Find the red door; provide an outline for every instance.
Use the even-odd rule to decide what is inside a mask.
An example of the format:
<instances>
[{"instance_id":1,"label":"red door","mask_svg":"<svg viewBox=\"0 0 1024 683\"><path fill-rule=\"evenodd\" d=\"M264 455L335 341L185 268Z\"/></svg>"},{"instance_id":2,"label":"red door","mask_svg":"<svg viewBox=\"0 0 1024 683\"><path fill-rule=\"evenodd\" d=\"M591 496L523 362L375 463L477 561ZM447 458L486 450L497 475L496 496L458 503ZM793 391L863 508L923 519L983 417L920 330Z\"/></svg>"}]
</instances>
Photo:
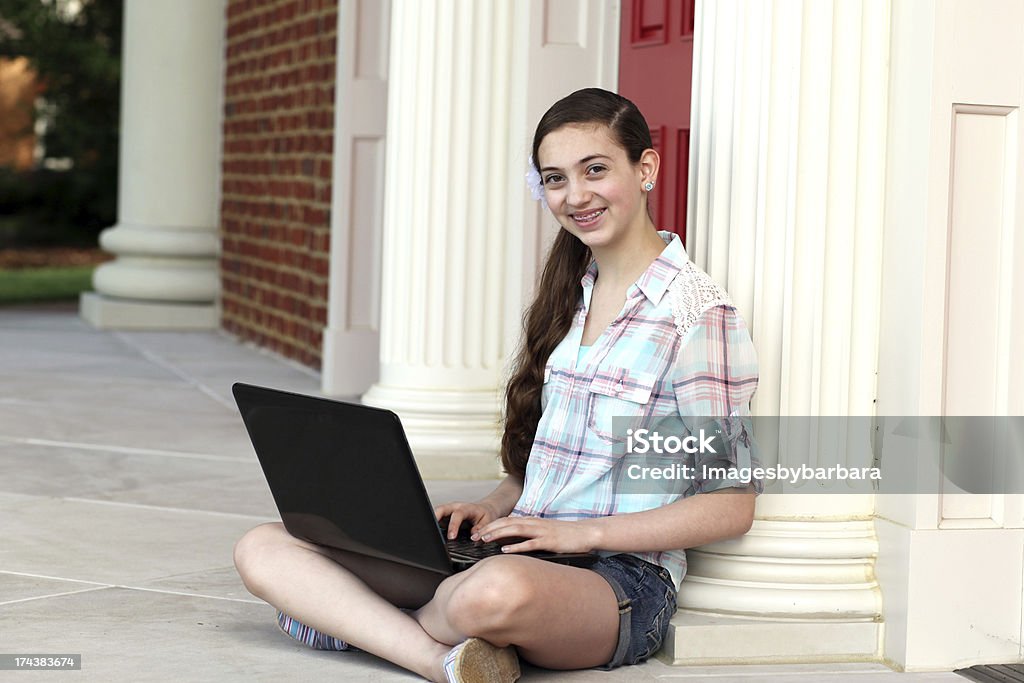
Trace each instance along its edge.
<instances>
[{"instance_id":1,"label":"red door","mask_svg":"<svg viewBox=\"0 0 1024 683\"><path fill-rule=\"evenodd\" d=\"M636 103L650 126L654 146L661 158L659 181L652 195L655 225L659 228L676 232L685 240L687 208L687 182L693 54L693 36L695 0L622 0L620 44L619 93Z\"/></svg>"}]
</instances>

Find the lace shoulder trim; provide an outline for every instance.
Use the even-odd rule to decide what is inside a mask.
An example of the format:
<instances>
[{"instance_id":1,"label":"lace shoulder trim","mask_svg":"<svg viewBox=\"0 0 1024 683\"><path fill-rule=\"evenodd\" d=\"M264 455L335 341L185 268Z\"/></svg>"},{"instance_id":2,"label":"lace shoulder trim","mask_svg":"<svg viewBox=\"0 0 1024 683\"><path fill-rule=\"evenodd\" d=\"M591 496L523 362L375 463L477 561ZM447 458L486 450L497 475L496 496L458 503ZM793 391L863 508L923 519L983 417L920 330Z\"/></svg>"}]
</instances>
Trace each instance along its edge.
<instances>
[{"instance_id":1,"label":"lace shoulder trim","mask_svg":"<svg viewBox=\"0 0 1024 683\"><path fill-rule=\"evenodd\" d=\"M668 289L671 301L676 330L680 337L684 337L689 330L706 310L721 305L733 307L733 304L727 292L708 275L695 266L692 262L688 261L673 280Z\"/></svg>"}]
</instances>

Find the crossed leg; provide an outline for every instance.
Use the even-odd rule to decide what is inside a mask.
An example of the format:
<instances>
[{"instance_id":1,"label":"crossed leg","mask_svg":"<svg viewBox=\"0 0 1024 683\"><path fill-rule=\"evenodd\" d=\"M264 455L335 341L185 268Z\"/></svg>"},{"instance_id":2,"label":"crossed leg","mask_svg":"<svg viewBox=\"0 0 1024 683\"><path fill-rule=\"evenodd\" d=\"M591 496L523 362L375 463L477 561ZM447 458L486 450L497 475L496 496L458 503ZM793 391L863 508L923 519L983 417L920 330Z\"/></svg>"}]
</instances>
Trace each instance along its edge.
<instances>
[{"instance_id":1,"label":"crossed leg","mask_svg":"<svg viewBox=\"0 0 1024 683\"><path fill-rule=\"evenodd\" d=\"M541 666L563 669L596 666L609 661L616 646L618 631L618 603L608 582L594 572L524 557L504 556L490 558L465 571L444 579L433 573L311 544L291 536L280 524L264 524L248 532L235 547L235 564L247 588L255 595L307 625L435 681L444 681L443 659L452 646L473 635L499 646L516 645L524 659ZM399 607L420 608L411 614L400 611Z\"/></svg>"},{"instance_id":2,"label":"crossed leg","mask_svg":"<svg viewBox=\"0 0 1024 683\"><path fill-rule=\"evenodd\" d=\"M507 555L487 558L464 572L448 578L439 586L433 599L414 614L426 632L443 639L472 636L480 637L497 646L515 645L521 656L532 664L554 669L588 668L605 664L612 658L618 642L619 621L618 602L612 589L605 579L593 571L544 561L524 556Z\"/></svg>"}]
</instances>

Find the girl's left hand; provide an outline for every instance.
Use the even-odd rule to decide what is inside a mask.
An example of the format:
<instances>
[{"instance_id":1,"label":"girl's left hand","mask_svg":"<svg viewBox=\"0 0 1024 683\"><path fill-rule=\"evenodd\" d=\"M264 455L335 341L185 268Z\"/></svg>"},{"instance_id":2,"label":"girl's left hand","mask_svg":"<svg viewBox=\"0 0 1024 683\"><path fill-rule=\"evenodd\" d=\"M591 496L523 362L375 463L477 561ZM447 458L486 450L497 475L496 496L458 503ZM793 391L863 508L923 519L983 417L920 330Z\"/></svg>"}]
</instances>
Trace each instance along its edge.
<instances>
[{"instance_id":1,"label":"girl's left hand","mask_svg":"<svg viewBox=\"0 0 1024 683\"><path fill-rule=\"evenodd\" d=\"M478 530L471 538L475 540L500 542L505 538L513 538L516 542L504 546L505 553L512 553L543 550L544 551L564 553L585 553L597 549L597 530L591 520L579 520L575 521L555 520L536 517L504 517L493 521Z\"/></svg>"}]
</instances>

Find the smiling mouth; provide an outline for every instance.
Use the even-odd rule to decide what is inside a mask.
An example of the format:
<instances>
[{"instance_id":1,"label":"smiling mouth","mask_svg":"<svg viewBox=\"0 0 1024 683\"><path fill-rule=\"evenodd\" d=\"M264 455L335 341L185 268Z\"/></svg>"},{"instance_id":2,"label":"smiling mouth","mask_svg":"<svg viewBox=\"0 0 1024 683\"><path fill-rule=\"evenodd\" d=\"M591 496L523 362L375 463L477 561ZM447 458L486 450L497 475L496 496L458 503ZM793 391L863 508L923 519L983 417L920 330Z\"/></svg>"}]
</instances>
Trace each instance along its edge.
<instances>
[{"instance_id":1,"label":"smiling mouth","mask_svg":"<svg viewBox=\"0 0 1024 683\"><path fill-rule=\"evenodd\" d=\"M607 209L601 208L603 209L592 210L584 212L571 213L570 216L579 226L586 227L593 224Z\"/></svg>"}]
</instances>

